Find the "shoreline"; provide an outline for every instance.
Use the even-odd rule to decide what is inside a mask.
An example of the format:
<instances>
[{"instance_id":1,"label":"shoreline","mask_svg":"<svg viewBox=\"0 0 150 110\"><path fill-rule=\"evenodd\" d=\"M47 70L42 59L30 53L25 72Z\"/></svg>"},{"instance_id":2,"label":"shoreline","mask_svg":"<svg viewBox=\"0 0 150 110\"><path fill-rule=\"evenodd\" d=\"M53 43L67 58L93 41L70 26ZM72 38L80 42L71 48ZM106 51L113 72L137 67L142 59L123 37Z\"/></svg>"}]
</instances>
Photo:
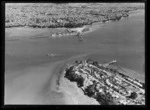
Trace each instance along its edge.
<instances>
[{"instance_id":1,"label":"shoreline","mask_svg":"<svg viewBox=\"0 0 150 110\"><path fill-rule=\"evenodd\" d=\"M18 41L22 39L26 39L27 38L28 39L32 39L47 38L58 38L71 36L75 36L76 35L76 31L75 33L67 33L64 35L65 34L54 35L58 32L61 32L62 30L62 34L66 29L70 29L68 28L39 28L23 27L15 27L13 28L6 28L5 33L8 32L8 34L11 30L11 34L10 34L7 36L5 38L6 41ZM99 29L100 25L104 25L102 24L104 23L99 22L92 24L92 25L89 29L88 31L84 32L83 31L83 35L94 31L95 30ZM24 33L27 33L25 34L20 34L14 33L16 32L12 30L16 30L17 28L19 32L20 29L20 31L24 31ZM29 31L27 30L31 30L31 32L32 32L36 35L28 36L27 35L26 34L31 34L27 32ZM57 32L49 32L51 29L55 31ZM45 34L45 36L39 36L39 34ZM24 36L24 38L21 37L21 35L22 35L26 35L26 36L26 37ZM97 24L100 24L98 27ZM78 28L73 28L76 29Z\"/></svg>"},{"instance_id":2,"label":"shoreline","mask_svg":"<svg viewBox=\"0 0 150 110\"><path fill-rule=\"evenodd\" d=\"M94 84L96 84L100 82L103 83L105 85L106 84L107 87L107 84L109 85L111 83L114 84L116 86L118 85L116 84L117 82L115 84L113 83L113 79L109 79L110 78L109 76L113 76L115 80L115 77L117 77L118 79L122 79L120 80L121 81L121 80L124 81L124 80L128 82L126 84L129 84L130 85L129 89L132 86L135 88L135 91L137 91L136 88L138 88L140 92L141 91L144 94L145 92L144 92L144 89L145 89L145 84L140 81L140 80L137 79L137 78L134 78L134 77L124 74L124 72L119 72L118 69L114 69L118 71L114 72L113 71L109 71L109 69L106 69L108 67L106 66L106 68L105 68L105 66L103 66L101 67L100 65L102 64L98 62L95 62L93 60L91 60L87 62L86 61L77 60L77 62L75 64L72 64L72 65L68 65L66 72L64 72L65 73L65 76L64 77L70 80L70 82L77 82L78 87L81 88L83 90L83 92L85 92L86 95L88 95L90 97L94 95L91 95L92 94L91 91L90 91L92 88L89 88L90 90L85 89L87 87L90 87L86 85L91 85L90 81L93 80L93 77L95 81L96 81L97 83L94 82L94 81L93 82ZM116 88L116 89L112 87L112 85L111 86L109 86L111 88L112 87L113 90L121 94L122 95L121 97L123 96L124 97L124 94L123 93L125 93L125 91L123 92L120 91L121 90L121 88ZM95 70L96 68L98 69L99 68L100 70L97 70L95 73L94 72L92 73L92 71L90 71L91 70L95 67ZM106 83L104 83L103 81L100 81L103 80L103 78L105 79L106 78ZM111 80L112 82L109 83L107 83L107 81ZM126 87L123 89L129 90L128 87L127 88ZM121 83L117 83L121 85L124 86L124 84L121 84ZM98 74L104 75L104 77L103 77ZM89 71L86 71L87 70L87 68L90 69ZM89 77L90 74L92 76L92 78ZM87 82L87 78L89 80L89 83ZM91 68L90 65L94 65ZM87 74L87 76L84 75L82 74ZM87 92L89 92L89 94L86 94ZM102 70L104 73L101 73ZM131 80L128 80L128 78L130 79L131 78ZM127 94L130 94L126 91ZM101 79L101 80L97 80L97 79ZM113 74L113 73L116 73L116 74ZM96 91L95 89L92 89ZM133 92L134 90L132 89ZM98 71L100 71L99 73ZM104 75L104 73L106 74ZM87 92L85 92L87 90ZM112 92L109 92L112 93ZM95 98L95 97L92 97ZM100 101L100 100L97 100ZM126 98L126 96L125 97Z\"/></svg>"},{"instance_id":3,"label":"shoreline","mask_svg":"<svg viewBox=\"0 0 150 110\"><path fill-rule=\"evenodd\" d=\"M5 28L5 34L6 32L7 31L16 29L20 29L17 31L21 30L21 31L25 29L26 30L30 29L34 31L36 31L32 33L35 33L35 35L39 35L36 33L44 32L46 33L46 36L43 37L39 36L39 37L31 35L33 36L29 37L29 39L33 39L44 38L59 38L63 37L72 36L76 35L76 33L65 33L64 35L64 31L67 29L75 29L79 28L88 27L89 31L88 29L87 31L82 33L83 35L94 31L98 29L102 26L108 23L113 22L117 22L129 17L133 15L137 14L141 11L143 11L143 9L137 9L139 10L135 10L131 12L130 10L129 14L130 13L128 17L121 17L121 19L116 21L110 20L109 20L105 22L100 21L92 23L91 25L83 25L82 27L72 28L68 28L64 27L60 28L35 28L26 26L24 27L17 27ZM6 37L5 41L6 40L7 41L17 41L21 39L20 37L18 38L13 38L13 36L9 38L10 37ZM53 32L51 32L49 32L51 33L47 32L51 30L53 30ZM56 33L61 33L57 35L56 34ZM36 32L37 30L39 32Z\"/></svg>"},{"instance_id":4,"label":"shoreline","mask_svg":"<svg viewBox=\"0 0 150 110\"><path fill-rule=\"evenodd\" d=\"M7 87L7 92L9 93L4 95L8 97L8 103L30 104L51 104L66 103L65 98L60 98L63 96L61 91L59 91L59 86L62 82L59 82L63 76L63 71L67 64L71 64L78 60L83 60L89 58L102 64L108 61L115 59L118 61L116 68L120 66L122 70L127 69L128 73L133 73L133 78L139 77L139 79L141 75L144 82L145 72L141 73L137 69L141 63L138 59L142 59L138 52L133 54L134 50L130 49L129 51L130 45L125 47L121 52L120 50L120 55L115 56L112 52L116 53L115 52L114 48L119 46L114 44L115 47L108 42L112 40L112 43L119 43L114 41L118 37L111 37L111 34L109 34L109 27L103 35L100 34L103 33L103 24L111 25L110 21L107 23L101 23L97 22L93 23L89 31L82 34L90 33L84 43L77 42L75 39L65 38L59 35L60 39L52 39L48 36L52 33L56 31L62 31L66 29L64 28L55 29L37 28L35 29L26 27L26 29L20 27L17 29L15 28L6 30L5 38L6 42L5 52L5 60L11 65L5 65L5 70L10 69L10 71L5 72L5 78L8 80L5 80L5 87ZM66 93L67 101L70 105L74 101L68 98L71 98L71 94ZM55 57L55 54L60 54L60 57ZM98 29L99 33L98 34L94 30ZM123 36L120 43L125 42L124 39L122 42ZM134 63L123 63L128 61ZM110 35L110 40L106 38ZM122 34L122 31L121 34L118 34L120 38ZM91 35L96 35L95 38ZM126 57L127 53L130 55ZM103 38L97 36L103 36ZM24 38L27 41L23 41ZM107 40L105 41L101 41L99 40ZM68 41L72 41L69 44ZM135 74L139 72L139 75ZM81 100L87 100L84 98ZM14 41L12 42L7 42L8 41ZM52 86L53 90L50 89ZM135 40L138 37L136 36ZM140 50L141 48L136 49ZM116 23L119 21L115 21ZM75 98L77 98L75 94ZM83 96L79 96L79 98ZM133 29L128 28L131 30ZM120 45L123 47L125 46ZM135 63L136 65L132 64ZM86 44L88 45L83 45Z\"/></svg>"},{"instance_id":5,"label":"shoreline","mask_svg":"<svg viewBox=\"0 0 150 110\"><path fill-rule=\"evenodd\" d=\"M59 94L63 94L68 96L68 92L67 94L62 87L63 83L62 85L64 74L65 74L64 71L67 65L69 64L69 65L73 63L77 60L84 60L88 58L90 54L91 53L85 53L87 54L82 54L70 57L70 58L58 61L51 63L45 63L41 65L37 66L34 66L30 68L28 68L24 70L19 71L19 73L25 73L18 76L17 74L9 74L8 76L4 78L8 79L4 81L6 81L5 83L9 86L6 86L7 88L5 92L9 92L6 94L8 95L5 94L5 98L7 97L6 104L12 104L10 103L17 104L19 103L23 104L27 103L36 104L36 103L40 104L44 103L48 104L52 104L54 102L51 99L52 96L50 94L50 97L47 97L51 92L55 94ZM32 95L37 98L33 98L31 102L27 102L20 99L24 97L24 96L25 92L23 92L23 91L27 91L28 93L31 89L31 95ZM23 85L25 86L25 89L22 91L19 91L16 92L17 94L11 95L16 91L14 88L20 89L18 88L23 87L20 85ZM27 80L29 84L33 80L34 78L34 80L30 86L25 85L27 83L26 80ZM63 97L65 98L61 98L61 100L65 100L65 103L69 103L66 100L67 97ZM25 96L28 97L24 99L29 100L31 99L29 98L30 94L26 95ZM35 95L34 93L34 89L32 88L35 88L37 91ZM55 99L54 97L54 99L57 103L57 98ZM127 69L130 71L135 71L133 70ZM40 87L38 88L41 90L37 90L39 89L34 87ZM134 77L129 75L131 74L127 74L131 77ZM132 74L136 76L138 75L136 74ZM82 94L79 94L79 96L82 96ZM40 101L34 101L38 99ZM43 99L44 96L44 102L42 101ZM40 79L42 81L39 81L39 77ZM17 81L20 81L18 84ZM20 95L18 97L17 93L18 94ZM138 80L142 81L139 79L138 79ZM13 92L10 92L11 90ZM85 97L84 97L85 99L87 98ZM11 100L8 99L11 98ZM125 69L127 68L122 68ZM101 63L100 61L99 63ZM44 87L44 91L43 89ZM9 89L10 91L8 91ZM58 96L59 99L59 95ZM75 96L71 96L73 97ZM73 99L75 98L71 98ZM68 98L67 100L69 100ZM16 76L17 75L17 78ZM7 82L8 81L10 82ZM12 82L14 83L11 83Z\"/></svg>"}]
</instances>

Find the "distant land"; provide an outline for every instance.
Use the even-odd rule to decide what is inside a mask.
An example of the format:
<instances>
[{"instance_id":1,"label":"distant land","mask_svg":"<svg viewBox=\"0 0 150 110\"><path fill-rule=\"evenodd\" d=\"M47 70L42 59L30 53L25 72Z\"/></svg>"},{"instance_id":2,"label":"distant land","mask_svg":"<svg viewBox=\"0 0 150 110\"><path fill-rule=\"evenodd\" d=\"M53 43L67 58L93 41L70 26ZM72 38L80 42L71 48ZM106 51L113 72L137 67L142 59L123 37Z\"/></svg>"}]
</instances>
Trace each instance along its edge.
<instances>
[{"instance_id":1,"label":"distant land","mask_svg":"<svg viewBox=\"0 0 150 110\"><path fill-rule=\"evenodd\" d=\"M117 3L95 3L97 4L89 3L74 3L65 4L45 3L39 3L41 4L35 3L19 3L17 4L13 3L9 4L6 3L6 7L5 22L6 23L5 27L9 28L10 27L24 27L43 28L57 28L64 27L69 28L82 27L83 25L87 25L91 24L95 22L106 22L110 20L114 21L119 20L123 17L128 17L130 11L134 11L140 9L144 9L144 4L140 3L119 3L117 6Z\"/></svg>"},{"instance_id":2,"label":"distant land","mask_svg":"<svg viewBox=\"0 0 150 110\"><path fill-rule=\"evenodd\" d=\"M99 105L114 104L118 105L122 104L126 105L144 105L145 103L145 70L145 49L144 45L145 41L144 7L144 3L68 3L7 3L5 13L5 66L5 95L4 93L5 104L12 104L53 105L75 104L82 105ZM84 32L83 33L84 42L80 42L76 38L75 34ZM102 87L99 92L94 87L100 87L99 84L104 84L108 87ZM108 62L113 61L118 63L112 65L108 65ZM90 62L86 63L87 59L92 59L91 64ZM117 93L112 96L109 92L113 92ZM84 77L88 72L89 78ZM119 95L120 99L110 100L109 99L118 98ZM82 84L83 77L86 81ZM111 102L107 104L107 98ZM70 69L71 71L67 73L66 71ZM94 81L100 80L98 83ZM97 77L98 74L102 77ZM114 75L120 76L118 78ZM85 31L83 27L85 27Z\"/></svg>"}]
</instances>

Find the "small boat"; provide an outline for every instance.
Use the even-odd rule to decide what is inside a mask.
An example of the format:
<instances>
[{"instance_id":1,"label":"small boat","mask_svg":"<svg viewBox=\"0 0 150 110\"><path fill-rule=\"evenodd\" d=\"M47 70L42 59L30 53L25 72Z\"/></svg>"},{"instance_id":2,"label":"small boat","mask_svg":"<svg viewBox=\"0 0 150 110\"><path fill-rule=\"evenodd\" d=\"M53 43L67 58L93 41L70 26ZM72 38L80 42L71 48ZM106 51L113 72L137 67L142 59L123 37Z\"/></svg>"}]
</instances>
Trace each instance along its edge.
<instances>
[{"instance_id":1,"label":"small boat","mask_svg":"<svg viewBox=\"0 0 150 110\"><path fill-rule=\"evenodd\" d=\"M48 53L47 56L51 56L52 57L57 56L55 54L51 53L52 54Z\"/></svg>"}]
</instances>

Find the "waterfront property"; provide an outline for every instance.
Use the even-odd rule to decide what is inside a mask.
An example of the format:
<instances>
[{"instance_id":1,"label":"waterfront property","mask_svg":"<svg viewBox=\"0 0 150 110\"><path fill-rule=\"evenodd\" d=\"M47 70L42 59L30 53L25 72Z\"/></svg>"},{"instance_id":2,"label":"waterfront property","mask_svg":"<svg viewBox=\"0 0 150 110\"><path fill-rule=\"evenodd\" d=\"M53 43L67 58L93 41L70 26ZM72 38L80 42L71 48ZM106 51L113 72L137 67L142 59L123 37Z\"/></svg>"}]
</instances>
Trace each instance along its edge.
<instances>
[{"instance_id":1,"label":"waterfront property","mask_svg":"<svg viewBox=\"0 0 150 110\"><path fill-rule=\"evenodd\" d=\"M116 69L115 74L113 73L114 71L110 71L107 69L106 69L109 64L113 64L111 63L115 61L113 61L108 63L107 66L102 64L95 65L94 66L95 62L91 63L88 63L88 61L84 61L81 63L77 63L77 64L66 69L65 78L66 78L72 82L72 81L77 83L78 87L82 89L84 93L84 94L97 100L100 104L105 105L122 105L120 104L127 105L143 105L145 104L145 100L144 96L145 94L145 90L143 87L144 83L140 82L138 79L134 79L129 76L125 75L126 74L121 73L117 70Z\"/></svg>"}]
</instances>

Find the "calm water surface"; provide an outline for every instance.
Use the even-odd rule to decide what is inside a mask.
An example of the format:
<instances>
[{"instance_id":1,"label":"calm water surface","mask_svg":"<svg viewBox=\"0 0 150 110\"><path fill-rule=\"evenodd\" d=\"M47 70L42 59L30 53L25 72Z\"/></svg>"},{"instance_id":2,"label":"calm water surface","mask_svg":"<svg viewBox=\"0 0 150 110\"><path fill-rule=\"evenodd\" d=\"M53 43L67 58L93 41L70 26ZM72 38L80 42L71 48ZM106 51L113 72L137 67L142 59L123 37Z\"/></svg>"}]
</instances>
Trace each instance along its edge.
<instances>
[{"instance_id":1,"label":"calm water surface","mask_svg":"<svg viewBox=\"0 0 150 110\"><path fill-rule=\"evenodd\" d=\"M133 70L135 70L142 74L144 73L144 62L145 64L144 55L145 51L144 50L144 26L145 28L144 21L144 12L142 11L140 12L135 14L131 14L133 15L129 17L116 22L110 22L105 24L101 26L101 24L99 29L92 32L84 35L84 40L83 42L79 42L75 37L71 37L55 38L48 38L31 40L10 41L6 41L6 51L5 51L7 54L5 58L6 62L6 70L20 69L21 68L28 67L31 65L37 65L46 62L51 62L69 58L69 57L79 55L79 54L92 53L88 56L90 57L97 60L101 62L106 62L115 59L118 61L118 65L129 68ZM53 53L58 55L54 57L46 57L47 53Z\"/></svg>"}]
</instances>

